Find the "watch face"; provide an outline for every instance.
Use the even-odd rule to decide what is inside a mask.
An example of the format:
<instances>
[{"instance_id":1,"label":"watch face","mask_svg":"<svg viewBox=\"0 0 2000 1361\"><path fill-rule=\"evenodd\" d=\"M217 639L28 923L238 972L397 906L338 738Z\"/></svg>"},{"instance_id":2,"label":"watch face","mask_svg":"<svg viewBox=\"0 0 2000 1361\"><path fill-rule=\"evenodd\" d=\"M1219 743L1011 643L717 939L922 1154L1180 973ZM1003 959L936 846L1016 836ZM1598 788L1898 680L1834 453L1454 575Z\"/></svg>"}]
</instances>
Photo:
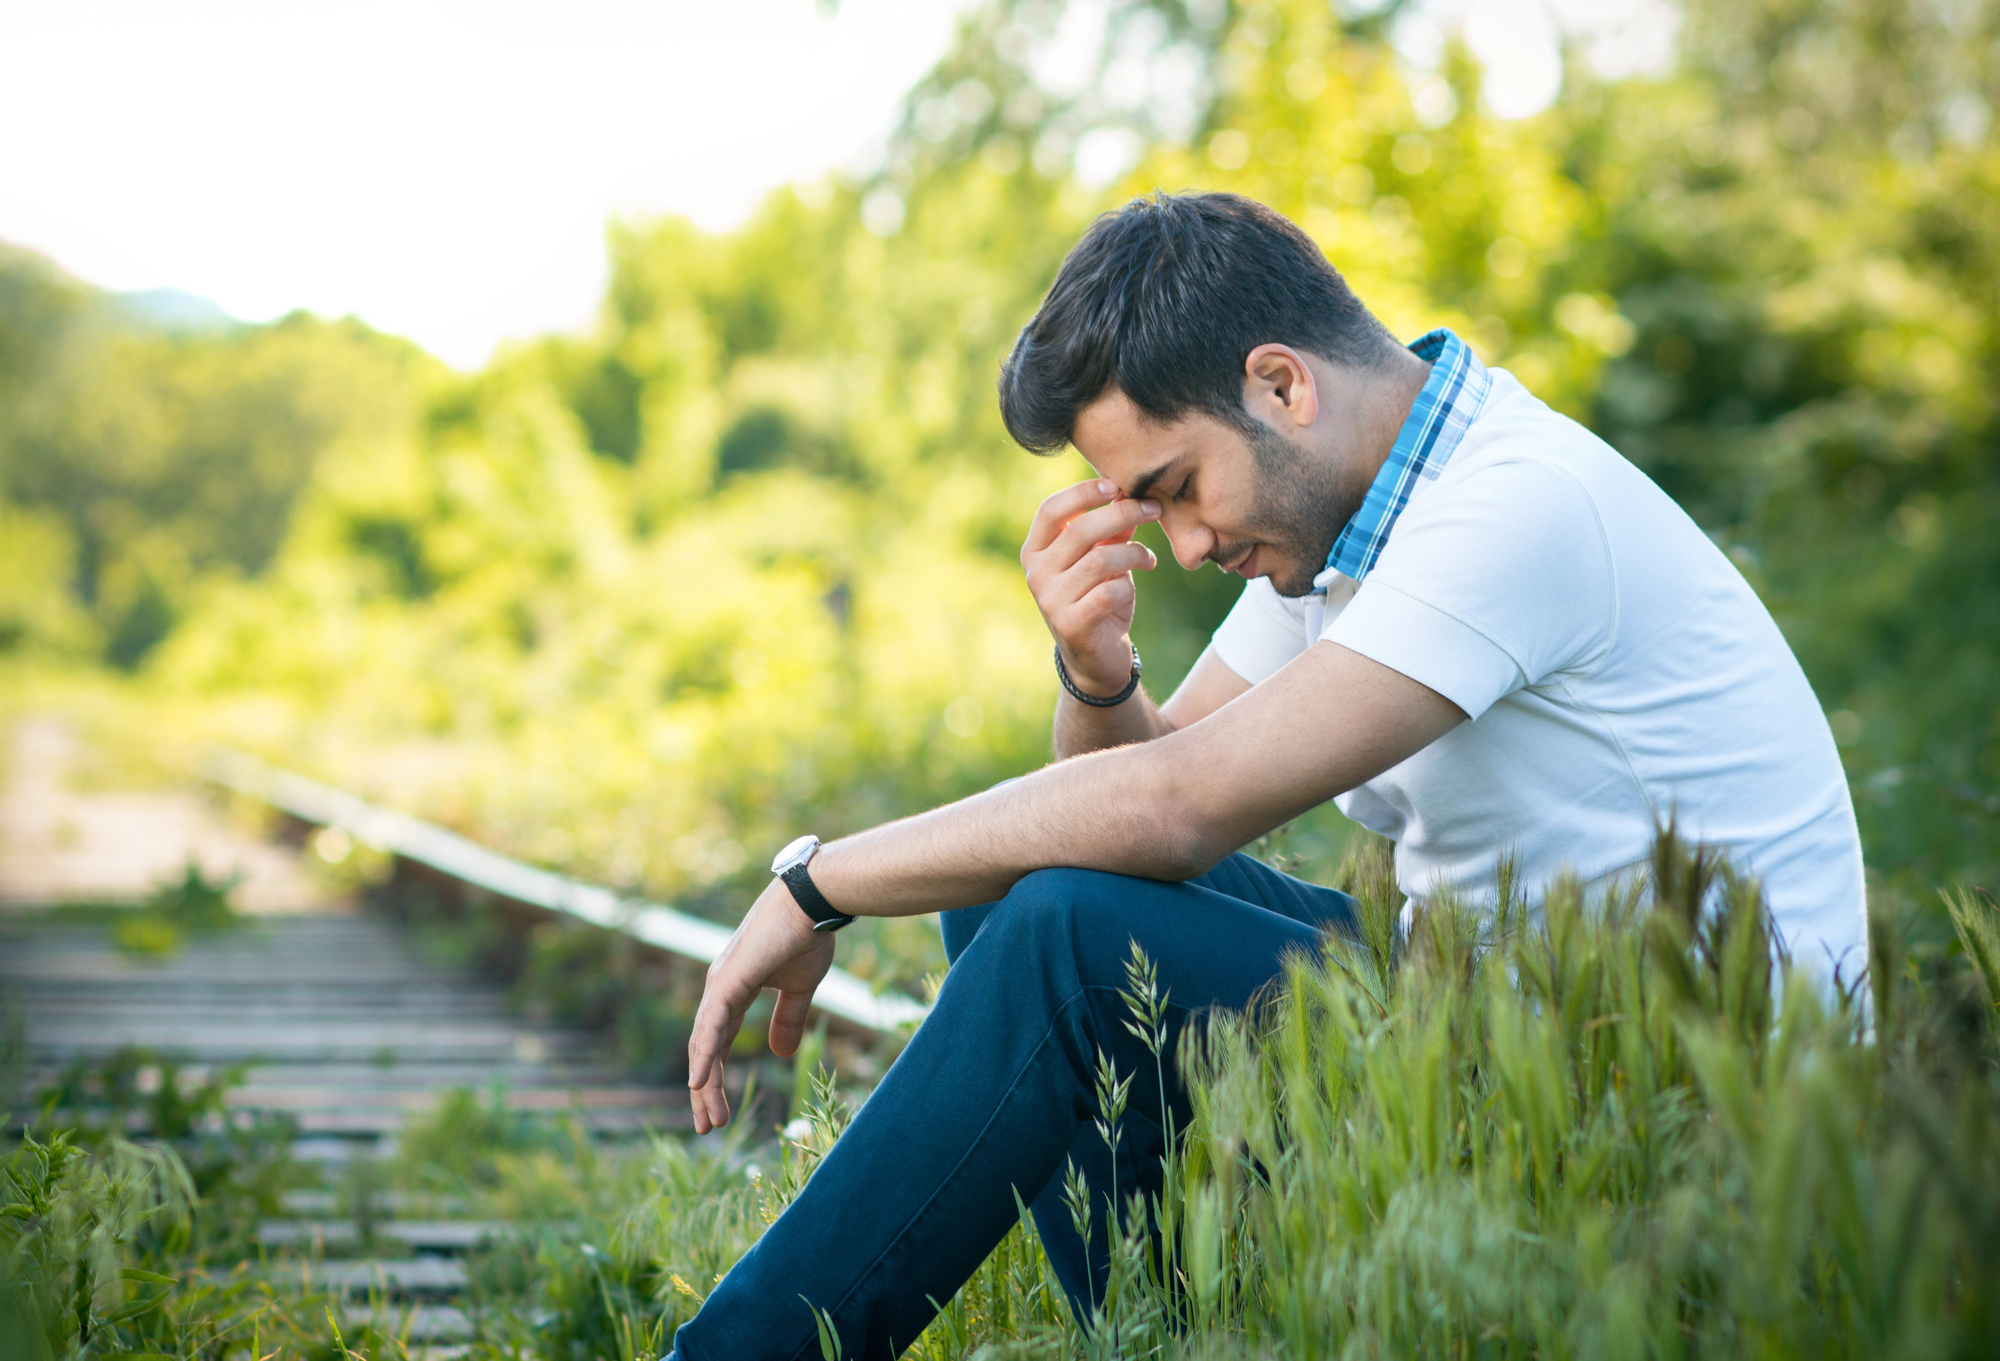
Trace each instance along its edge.
<instances>
[{"instance_id":1,"label":"watch face","mask_svg":"<svg viewBox=\"0 0 2000 1361\"><path fill-rule=\"evenodd\" d=\"M772 874L781 874L786 870L808 858L819 842L815 834L806 834L796 839L779 852L772 864L771 869Z\"/></svg>"}]
</instances>

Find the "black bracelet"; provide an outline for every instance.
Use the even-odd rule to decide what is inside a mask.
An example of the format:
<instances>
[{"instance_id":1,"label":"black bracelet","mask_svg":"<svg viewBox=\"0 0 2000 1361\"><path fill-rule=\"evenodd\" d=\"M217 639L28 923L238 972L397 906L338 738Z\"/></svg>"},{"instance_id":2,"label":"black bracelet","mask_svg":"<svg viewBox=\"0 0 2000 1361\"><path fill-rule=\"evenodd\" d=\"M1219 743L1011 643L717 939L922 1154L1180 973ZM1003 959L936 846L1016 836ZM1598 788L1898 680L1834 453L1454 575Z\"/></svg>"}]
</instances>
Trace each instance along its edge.
<instances>
[{"instance_id":1,"label":"black bracelet","mask_svg":"<svg viewBox=\"0 0 2000 1361\"><path fill-rule=\"evenodd\" d=\"M1059 645L1054 650L1055 666L1061 683L1070 696L1082 703L1093 707L1106 708L1118 705L1129 699L1139 686L1142 672L1142 663L1135 645L1132 649L1132 668L1130 678L1123 690L1113 697L1094 696L1080 690L1069 675Z\"/></svg>"}]
</instances>

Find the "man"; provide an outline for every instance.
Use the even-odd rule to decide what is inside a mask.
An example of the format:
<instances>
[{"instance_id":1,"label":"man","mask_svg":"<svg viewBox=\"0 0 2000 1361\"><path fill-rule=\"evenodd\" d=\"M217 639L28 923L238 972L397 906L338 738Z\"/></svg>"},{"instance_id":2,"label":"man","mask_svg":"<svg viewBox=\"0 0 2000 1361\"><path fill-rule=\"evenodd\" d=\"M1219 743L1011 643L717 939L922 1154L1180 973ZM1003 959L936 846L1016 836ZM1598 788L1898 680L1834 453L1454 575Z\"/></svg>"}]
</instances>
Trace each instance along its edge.
<instances>
[{"instance_id":1,"label":"man","mask_svg":"<svg viewBox=\"0 0 2000 1361\"><path fill-rule=\"evenodd\" d=\"M1762 878L1781 935L1797 959L1854 977L1866 952L1859 839L1831 735L1802 672L1755 594L1689 518L1620 455L1440 331L1402 348L1367 311L1309 239L1269 209L1232 195L1142 199L1097 222L1070 256L1001 372L1001 410L1016 440L1041 453L1073 443L1099 475L1044 502L1021 552L1029 584L1057 643L1056 764L984 794L817 848L795 844L711 971L689 1050L696 1129L726 1122L722 1056L760 989L778 989L770 1045L794 1052L816 987L846 916L942 911L952 967L932 1013L799 1197L676 1337L680 1357L703 1360L816 1356L812 1308L824 1311L853 1356L897 1356L1013 1223L1018 1191L1080 1309L1101 1284L1107 1231L1101 1217L1088 1252L1061 1205L1062 1168L1073 1156L1101 1197L1115 1172L1091 1124L1096 1054L1106 1051L1135 1082L1115 1173L1121 1195L1157 1186L1164 1135L1144 1115L1187 1105L1172 1074L1160 1093L1117 998L1131 941L1156 961L1175 1030L1205 1007L1241 1007L1323 928L1352 929L1349 902L1232 852L1325 799L1394 840L1402 889L1479 901L1511 854L1531 890L1569 872L1593 883L1636 871L1665 818ZM1184 684L1158 708L1138 685L1132 572L1155 565L1132 531L1155 520L1185 569L1211 561L1249 584Z\"/></svg>"}]
</instances>

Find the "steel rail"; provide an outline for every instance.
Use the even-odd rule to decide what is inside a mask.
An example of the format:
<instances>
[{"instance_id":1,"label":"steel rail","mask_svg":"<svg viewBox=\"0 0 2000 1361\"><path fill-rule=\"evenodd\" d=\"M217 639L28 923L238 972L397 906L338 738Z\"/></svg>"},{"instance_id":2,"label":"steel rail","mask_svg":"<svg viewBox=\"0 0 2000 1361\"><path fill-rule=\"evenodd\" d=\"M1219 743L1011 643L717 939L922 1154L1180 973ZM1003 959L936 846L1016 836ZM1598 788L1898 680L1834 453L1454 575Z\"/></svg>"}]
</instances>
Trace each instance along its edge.
<instances>
[{"instance_id":1,"label":"steel rail","mask_svg":"<svg viewBox=\"0 0 2000 1361\"><path fill-rule=\"evenodd\" d=\"M732 934L728 928L661 905L525 864L432 823L380 806L232 748L212 748L200 772L208 782L260 801L305 822L338 829L363 844L422 865L502 897L571 916L686 958L705 963L715 960ZM876 994L864 981L838 968L830 969L814 995L815 1008L876 1032L892 1032L923 1020L930 1008L897 992Z\"/></svg>"}]
</instances>

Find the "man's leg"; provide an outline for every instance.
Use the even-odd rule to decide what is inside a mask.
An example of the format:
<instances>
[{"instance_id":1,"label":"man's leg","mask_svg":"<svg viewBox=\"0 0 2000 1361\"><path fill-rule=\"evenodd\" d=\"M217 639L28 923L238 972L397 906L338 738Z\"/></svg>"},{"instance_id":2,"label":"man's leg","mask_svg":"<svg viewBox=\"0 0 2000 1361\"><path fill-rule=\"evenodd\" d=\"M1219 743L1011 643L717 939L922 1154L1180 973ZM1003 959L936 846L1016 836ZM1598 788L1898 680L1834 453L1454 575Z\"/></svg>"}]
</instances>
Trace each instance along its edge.
<instances>
[{"instance_id":1,"label":"man's leg","mask_svg":"<svg viewBox=\"0 0 2000 1361\"><path fill-rule=\"evenodd\" d=\"M1270 871L1236 864L1237 857L1218 876L1236 889L1270 895L1285 910L1273 911L1199 883L1165 884L1090 871L1049 869L1029 876L987 914L941 989L937 1006L794 1203L721 1283L675 1342L682 1361L816 1358L817 1336L806 1304L828 1312L850 1356L893 1361L987 1255L1016 1220L1015 1195L1034 1200L1055 1177L1096 1113L1093 1091L1097 1052L1104 1049L1132 1079L1131 1111L1155 1110L1175 1097L1155 1082L1152 1057L1124 1028L1125 961L1134 938L1156 962L1175 1031L1202 1008L1242 1006L1279 971L1286 951L1314 949L1317 925L1287 914L1314 901L1341 908L1345 901Z\"/></svg>"},{"instance_id":2,"label":"man's leg","mask_svg":"<svg viewBox=\"0 0 2000 1361\"><path fill-rule=\"evenodd\" d=\"M1087 1123L1064 1161L1075 1164L1093 1193L1092 1233L1088 1243L1078 1236L1065 1196L1064 1177L1059 1172L1029 1203L1045 1252L1080 1321L1086 1320L1106 1289L1115 1221L1108 1202L1115 1186L1119 1200L1128 1202L1133 1190L1155 1198L1161 1189L1168 1137L1159 1105L1138 1110L1129 1104L1115 1158L1093 1125ZM1206 875L1189 882L1256 905L1322 931L1333 930L1358 938L1360 933L1354 902L1347 894L1301 881L1242 853L1231 856ZM999 903L942 913L940 923L948 961L954 965ZM1171 1070L1168 1116L1176 1129L1185 1129L1192 1115ZM1163 1049L1169 1071L1175 1048Z\"/></svg>"}]
</instances>

